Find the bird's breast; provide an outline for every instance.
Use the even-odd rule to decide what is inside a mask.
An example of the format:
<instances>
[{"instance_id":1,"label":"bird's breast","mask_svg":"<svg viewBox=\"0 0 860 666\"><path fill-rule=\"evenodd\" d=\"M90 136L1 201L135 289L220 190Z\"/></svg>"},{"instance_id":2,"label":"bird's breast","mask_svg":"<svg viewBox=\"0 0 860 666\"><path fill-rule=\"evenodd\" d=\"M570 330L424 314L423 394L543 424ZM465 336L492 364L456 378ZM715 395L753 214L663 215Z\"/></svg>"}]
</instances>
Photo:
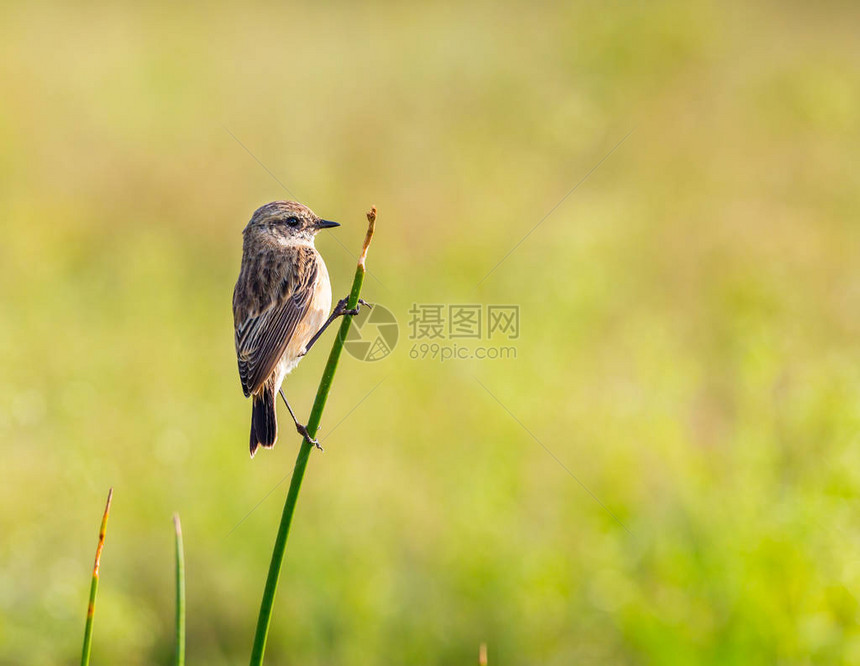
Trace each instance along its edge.
<instances>
[{"instance_id":1,"label":"bird's breast","mask_svg":"<svg viewBox=\"0 0 860 666\"><path fill-rule=\"evenodd\" d=\"M314 290L314 296L311 304L311 308L320 312L322 318L318 325L322 325L331 310L332 300L332 295L330 278L325 264L321 257L318 260L318 268L316 286Z\"/></svg>"},{"instance_id":2,"label":"bird's breast","mask_svg":"<svg viewBox=\"0 0 860 666\"><path fill-rule=\"evenodd\" d=\"M322 259L318 256L317 277L313 290L313 294L308 304L306 314L298 324L285 352L278 365L277 374L279 378L276 382L279 387L284 377L292 371L301 359L306 346L321 327L326 320L331 309L332 296L330 280L326 267Z\"/></svg>"}]
</instances>

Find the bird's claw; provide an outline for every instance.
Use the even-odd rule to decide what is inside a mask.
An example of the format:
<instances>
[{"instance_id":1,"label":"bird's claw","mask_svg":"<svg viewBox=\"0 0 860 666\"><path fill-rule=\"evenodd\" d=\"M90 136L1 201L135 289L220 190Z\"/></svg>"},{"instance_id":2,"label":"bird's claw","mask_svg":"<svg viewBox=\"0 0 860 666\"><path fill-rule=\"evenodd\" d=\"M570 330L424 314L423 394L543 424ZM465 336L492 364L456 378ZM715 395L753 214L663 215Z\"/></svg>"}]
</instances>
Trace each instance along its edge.
<instances>
[{"instance_id":1,"label":"bird's claw","mask_svg":"<svg viewBox=\"0 0 860 666\"><path fill-rule=\"evenodd\" d=\"M304 440L311 444L321 451L324 450L319 441L311 437L308 431L306 426L300 424L296 424L296 428L298 433L303 436Z\"/></svg>"},{"instance_id":2,"label":"bird's claw","mask_svg":"<svg viewBox=\"0 0 860 666\"><path fill-rule=\"evenodd\" d=\"M357 315L360 311L360 306L363 305L372 310L373 305L359 298L356 307L349 309L345 308L348 302L348 297L340 299L336 308L337 312L342 315Z\"/></svg>"}]
</instances>

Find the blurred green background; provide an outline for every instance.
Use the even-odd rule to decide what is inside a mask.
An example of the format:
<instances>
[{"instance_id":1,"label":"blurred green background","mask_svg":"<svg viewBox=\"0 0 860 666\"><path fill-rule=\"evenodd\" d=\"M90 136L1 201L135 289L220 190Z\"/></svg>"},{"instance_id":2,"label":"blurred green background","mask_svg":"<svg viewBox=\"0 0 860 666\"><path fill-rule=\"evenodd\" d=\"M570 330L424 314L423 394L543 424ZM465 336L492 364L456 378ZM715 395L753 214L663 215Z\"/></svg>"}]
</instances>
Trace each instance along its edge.
<instances>
[{"instance_id":1,"label":"blurred green background","mask_svg":"<svg viewBox=\"0 0 860 666\"><path fill-rule=\"evenodd\" d=\"M188 555L188 663L220 665L247 661L274 537L299 440L286 429L274 451L247 457L250 405L242 396L233 353L231 296L241 253L241 230L256 207L273 199L296 198L344 226L318 241L339 296L348 289L370 204L381 210L364 297L389 307L400 318L402 339L392 356L373 364L344 357L323 422L325 453L312 455L287 551L267 654L269 664L470 664L486 641L491 664L860 664L860 343L860 123L860 11L854 3L645 3L364 5L106 5L11 2L0 8L0 364L0 664L60 664L78 661L98 524L109 485L115 490L96 613L93 664L168 664L173 650L172 511L181 513ZM413 303L512 303L522 307L516 360L442 362L409 359L408 310ZM329 333L286 383L295 408L307 416L331 337ZM630 137L479 286L480 279L632 130Z\"/></svg>"}]
</instances>

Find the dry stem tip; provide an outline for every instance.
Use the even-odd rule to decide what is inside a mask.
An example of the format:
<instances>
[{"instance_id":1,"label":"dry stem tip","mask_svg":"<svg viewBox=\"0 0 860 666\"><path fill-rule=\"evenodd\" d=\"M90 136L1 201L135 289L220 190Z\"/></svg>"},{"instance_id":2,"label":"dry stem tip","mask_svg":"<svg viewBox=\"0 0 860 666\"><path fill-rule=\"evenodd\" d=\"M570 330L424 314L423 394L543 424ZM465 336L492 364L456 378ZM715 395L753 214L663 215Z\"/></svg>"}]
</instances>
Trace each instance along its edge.
<instances>
[{"instance_id":1,"label":"dry stem tip","mask_svg":"<svg viewBox=\"0 0 860 666\"><path fill-rule=\"evenodd\" d=\"M359 260L359 264L363 269L365 266L366 257L374 233L377 211L376 207L372 206L370 211L367 214L368 228Z\"/></svg>"}]
</instances>

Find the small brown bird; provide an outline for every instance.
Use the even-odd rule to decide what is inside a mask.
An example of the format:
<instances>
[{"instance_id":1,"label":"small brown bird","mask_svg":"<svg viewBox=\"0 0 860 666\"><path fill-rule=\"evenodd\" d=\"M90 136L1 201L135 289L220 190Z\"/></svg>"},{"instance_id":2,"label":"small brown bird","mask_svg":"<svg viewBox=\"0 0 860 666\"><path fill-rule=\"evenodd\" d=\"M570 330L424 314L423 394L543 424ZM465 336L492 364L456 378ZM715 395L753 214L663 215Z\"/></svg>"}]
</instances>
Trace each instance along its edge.
<instances>
[{"instance_id":1,"label":"small brown bird","mask_svg":"<svg viewBox=\"0 0 860 666\"><path fill-rule=\"evenodd\" d=\"M250 438L250 451L252 458L258 447L272 448L277 440L276 393L280 392L299 433L319 448L318 442L310 437L306 427L298 422L281 388L284 379L332 321L338 316L357 313L358 309L348 310L343 298L326 320L332 301L330 280L324 261L314 246L314 236L322 229L337 227L338 223L321 219L305 206L294 201L275 201L257 209L243 232L243 254L240 274L234 290L233 305L236 350L240 377L245 397L254 396Z\"/></svg>"}]
</instances>

